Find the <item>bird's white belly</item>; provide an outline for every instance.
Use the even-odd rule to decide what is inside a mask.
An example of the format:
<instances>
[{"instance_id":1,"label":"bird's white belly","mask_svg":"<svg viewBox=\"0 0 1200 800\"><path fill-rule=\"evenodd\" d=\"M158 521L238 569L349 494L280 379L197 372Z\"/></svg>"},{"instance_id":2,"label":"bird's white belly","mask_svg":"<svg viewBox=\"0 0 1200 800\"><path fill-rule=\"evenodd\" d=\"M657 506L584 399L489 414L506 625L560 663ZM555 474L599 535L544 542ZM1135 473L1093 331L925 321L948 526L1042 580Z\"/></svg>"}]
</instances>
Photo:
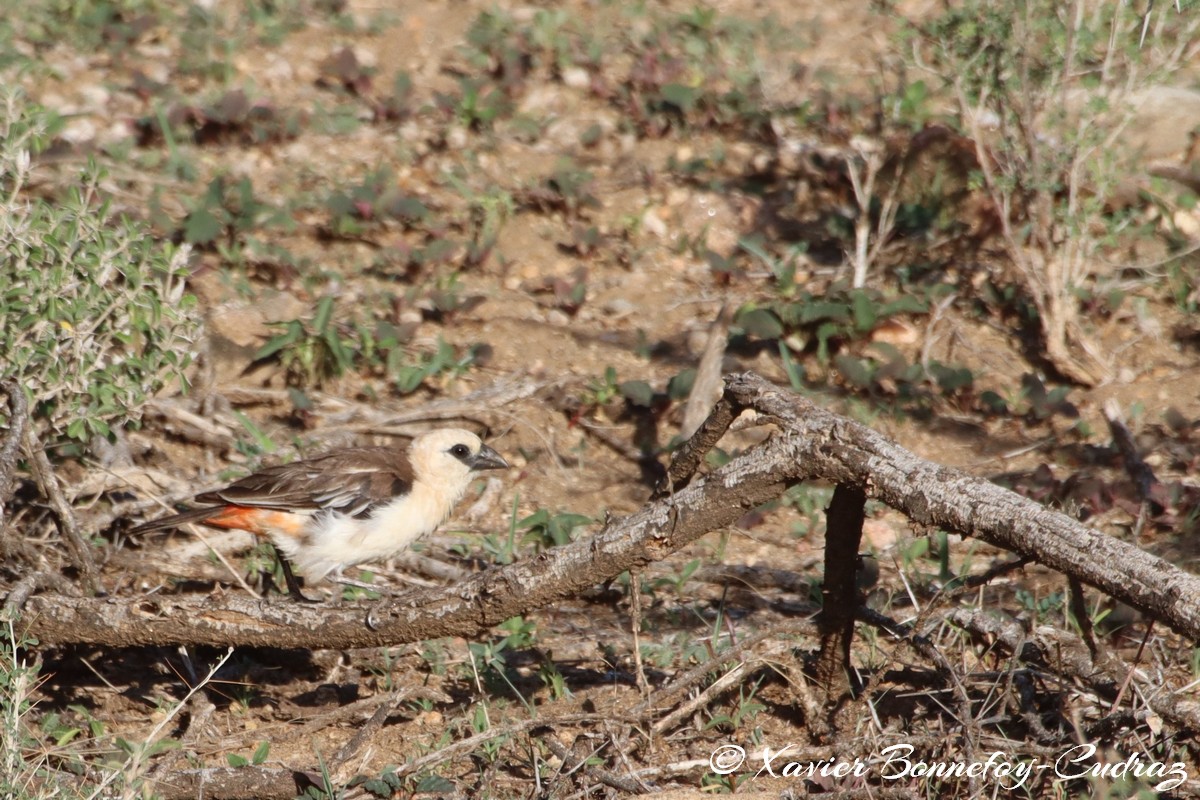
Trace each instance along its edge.
<instances>
[{"instance_id":1,"label":"bird's white belly","mask_svg":"<svg viewBox=\"0 0 1200 800\"><path fill-rule=\"evenodd\" d=\"M454 495L414 486L415 491L376 508L368 518L353 518L336 512L319 514L314 517L311 527L302 540L290 539L276 542L301 574L310 582L319 580L328 574L356 564L390 557L406 549L418 538L434 530L447 518L462 493Z\"/></svg>"}]
</instances>

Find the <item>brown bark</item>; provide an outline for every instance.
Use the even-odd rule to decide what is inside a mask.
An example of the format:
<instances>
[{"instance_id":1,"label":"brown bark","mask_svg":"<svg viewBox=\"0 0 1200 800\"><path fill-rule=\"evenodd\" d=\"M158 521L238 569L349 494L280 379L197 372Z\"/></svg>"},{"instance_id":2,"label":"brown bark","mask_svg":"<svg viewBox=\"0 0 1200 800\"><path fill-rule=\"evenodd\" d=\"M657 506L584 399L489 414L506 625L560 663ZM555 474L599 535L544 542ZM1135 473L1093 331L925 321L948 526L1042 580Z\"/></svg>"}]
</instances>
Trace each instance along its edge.
<instances>
[{"instance_id":1,"label":"brown bark","mask_svg":"<svg viewBox=\"0 0 1200 800\"><path fill-rule=\"evenodd\" d=\"M917 523L961 533L1029 557L1091 585L1156 618L1188 637L1200 638L1200 579L1160 559L981 479L923 460L864 426L832 413L751 373L729 376L724 399L714 411L717 424L702 426L693 439L698 442L748 407L774 418L782 432L710 474L650 503L636 514L612 522L596 536L542 553L532 560L488 571L444 590L422 592L384 601L370 608L355 606L316 607L236 598L134 598L80 599L47 594L29 599L24 618L29 632L43 642L83 642L116 645L202 644L324 648L380 646L451 635L472 636L507 618L579 593L622 572L662 558L705 533L729 525L746 510L774 498L796 480L819 479L856 488L904 512ZM699 460L671 473L679 485L698 466Z\"/></svg>"},{"instance_id":2,"label":"brown bark","mask_svg":"<svg viewBox=\"0 0 1200 800\"><path fill-rule=\"evenodd\" d=\"M613 521L596 536L548 551L531 560L482 573L445 590L417 592L366 606L322 606L228 596L203 598L175 597L83 599L49 595L34 596L27 602L24 617L29 633L44 642L83 642L122 646L178 644L251 645L290 648L347 648L389 645L445 636L471 636L511 617L579 593L626 570L657 561L704 534L732 523L748 510L780 495L797 465L780 467L781 458L770 453L780 445L768 443L668 498L652 503L636 514Z\"/></svg>"},{"instance_id":3,"label":"brown bark","mask_svg":"<svg viewBox=\"0 0 1200 800\"><path fill-rule=\"evenodd\" d=\"M852 689L850 655L857 606L856 565L864 518L866 496L860 488L839 483L835 490L827 515L822 611L818 618L820 633L820 648L815 665L815 674L827 697L839 697Z\"/></svg>"},{"instance_id":4,"label":"brown bark","mask_svg":"<svg viewBox=\"0 0 1200 800\"><path fill-rule=\"evenodd\" d=\"M726 393L736 404L748 405L777 418L788 434L780 439L785 446L772 452L804 465L802 478L820 478L833 483L862 484L868 496L899 510L915 522L969 536L1032 559L1090 585L1158 619L1176 631L1192 638L1200 638L1200 578L1159 558L981 478L926 461L865 426L836 415L751 373L729 376Z\"/></svg>"}]
</instances>

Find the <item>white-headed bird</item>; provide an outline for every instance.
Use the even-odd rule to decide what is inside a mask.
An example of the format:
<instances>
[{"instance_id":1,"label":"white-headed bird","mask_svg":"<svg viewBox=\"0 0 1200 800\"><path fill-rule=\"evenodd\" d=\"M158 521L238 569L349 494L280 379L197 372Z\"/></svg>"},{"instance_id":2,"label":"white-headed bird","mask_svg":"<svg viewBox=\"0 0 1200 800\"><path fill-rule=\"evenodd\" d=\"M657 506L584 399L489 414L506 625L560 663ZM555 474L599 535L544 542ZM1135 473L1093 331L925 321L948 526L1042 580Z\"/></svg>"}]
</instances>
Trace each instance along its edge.
<instances>
[{"instance_id":1,"label":"white-headed bird","mask_svg":"<svg viewBox=\"0 0 1200 800\"><path fill-rule=\"evenodd\" d=\"M220 489L200 494L194 499L205 506L131 528L133 534L196 523L220 528L245 530L270 540L278 552L291 597L305 601L290 565L311 582L349 566L394 555L408 548L416 539L433 531L446 520L478 471L508 468L506 460L469 430L441 429L418 435L407 448L360 447L337 450L319 456L261 470Z\"/></svg>"}]
</instances>

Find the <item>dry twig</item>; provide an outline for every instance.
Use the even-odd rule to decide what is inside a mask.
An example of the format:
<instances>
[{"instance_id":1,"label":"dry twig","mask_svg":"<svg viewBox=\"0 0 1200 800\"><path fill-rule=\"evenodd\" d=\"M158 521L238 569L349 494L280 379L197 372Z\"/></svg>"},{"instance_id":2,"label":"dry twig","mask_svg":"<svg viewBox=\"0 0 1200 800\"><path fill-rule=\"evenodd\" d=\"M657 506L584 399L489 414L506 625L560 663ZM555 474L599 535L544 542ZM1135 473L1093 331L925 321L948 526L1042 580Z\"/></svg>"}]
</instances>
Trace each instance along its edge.
<instances>
[{"instance_id":1,"label":"dry twig","mask_svg":"<svg viewBox=\"0 0 1200 800\"><path fill-rule=\"evenodd\" d=\"M11 380L0 381L0 392L5 394L10 413L8 427L0 447L0 536L6 535L7 521L5 510L15 490L15 472L26 425L28 424L28 412L26 399L22 390Z\"/></svg>"},{"instance_id":2,"label":"dry twig","mask_svg":"<svg viewBox=\"0 0 1200 800\"><path fill-rule=\"evenodd\" d=\"M76 568L81 574L82 579L89 592L97 592L96 565L89 546L80 533L74 510L63 494L62 488L46 454L32 426L26 425L24 432L25 453L35 480L54 511L58 525Z\"/></svg>"}]
</instances>

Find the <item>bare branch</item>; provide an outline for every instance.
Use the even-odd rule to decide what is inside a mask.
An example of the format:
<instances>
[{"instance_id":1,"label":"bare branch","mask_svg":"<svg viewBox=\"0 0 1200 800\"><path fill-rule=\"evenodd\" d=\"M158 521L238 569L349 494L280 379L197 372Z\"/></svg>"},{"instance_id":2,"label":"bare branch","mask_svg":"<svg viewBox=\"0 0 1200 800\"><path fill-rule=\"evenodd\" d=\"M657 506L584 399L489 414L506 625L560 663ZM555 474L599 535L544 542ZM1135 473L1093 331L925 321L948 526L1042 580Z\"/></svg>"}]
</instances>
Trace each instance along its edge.
<instances>
[{"instance_id":1,"label":"bare branch","mask_svg":"<svg viewBox=\"0 0 1200 800\"><path fill-rule=\"evenodd\" d=\"M850 649L853 638L855 617L854 610L857 606L856 569L858 549L862 535L866 497L860 487L840 484L836 487L827 515L828 524L825 539L825 570L822 612L818 618L821 634L821 644L815 667L816 678L826 696L832 698L857 689L850 679Z\"/></svg>"},{"instance_id":2,"label":"bare branch","mask_svg":"<svg viewBox=\"0 0 1200 800\"><path fill-rule=\"evenodd\" d=\"M1200 579L1167 562L989 482L921 459L862 425L836 415L751 373L729 376L725 395L710 419L682 451L671 473L684 480L699 462L697 442L716 442L711 434L725 429L736 408L752 408L773 418L783 431L669 497L658 499L631 516L613 521L596 536L547 551L528 561L484 572L443 591L424 591L387 600L373 607L321 607L229 597L198 600L191 598L74 599L49 595L31 598L26 605L29 632L45 642L83 642L127 646L173 643L323 648L373 647L453 635L471 636L511 617L574 595L623 572L656 561L710 531L721 529L799 480L818 479L855 487L903 512L916 522L968 535L1035 560L1093 586L1194 638L1200 637Z\"/></svg>"},{"instance_id":3,"label":"bare branch","mask_svg":"<svg viewBox=\"0 0 1200 800\"><path fill-rule=\"evenodd\" d=\"M60 531L76 568L80 573L89 591L96 592L96 565L89 546L80 532L73 508L64 495L56 474L32 426L26 425L24 433L24 448L35 480L55 513Z\"/></svg>"},{"instance_id":4,"label":"bare branch","mask_svg":"<svg viewBox=\"0 0 1200 800\"><path fill-rule=\"evenodd\" d=\"M168 597L86 600L48 595L31 598L27 605L28 629L44 642L90 642L121 646L160 644L224 644L319 648L373 647L454 635L471 636L517 614L575 595L624 571L656 561L706 533L727 526L751 508L778 497L800 466L773 452L782 444L768 442L674 495L672 500L653 503L630 517L616 520L594 537L548 551L531 560L476 575L446 590L414 592L373 606L326 607L232 597L202 599Z\"/></svg>"},{"instance_id":5,"label":"bare branch","mask_svg":"<svg viewBox=\"0 0 1200 800\"><path fill-rule=\"evenodd\" d=\"M750 372L728 377L727 394L734 401L775 417L786 432L785 445L770 452L803 464L803 478L862 485L868 495L906 514L912 521L969 536L1032 559L1090 585L1157 618L1176 631L1193 638L1200 637L1200 578L1136 547L1088 527L1075 520L981 478L926 461L861 424L836 415Z\"/></svg>"}]
</instances>

